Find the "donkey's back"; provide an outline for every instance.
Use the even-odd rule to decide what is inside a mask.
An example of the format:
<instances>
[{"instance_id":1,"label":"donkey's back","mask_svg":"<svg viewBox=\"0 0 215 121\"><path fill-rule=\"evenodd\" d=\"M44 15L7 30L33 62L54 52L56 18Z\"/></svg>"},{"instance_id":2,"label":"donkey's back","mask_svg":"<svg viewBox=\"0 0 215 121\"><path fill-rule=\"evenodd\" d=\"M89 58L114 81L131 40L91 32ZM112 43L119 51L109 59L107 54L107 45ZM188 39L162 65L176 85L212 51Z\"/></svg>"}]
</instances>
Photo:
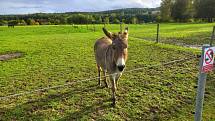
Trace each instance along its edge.
<instances>
[{"instance_id":1,"label":"donkey's back","mask_svg":"<svg viewBox=\"0 0 215 121\"><path fill-rule=\"evenodd\" d=\"M109 38L105 37L98 39L95 44L94 47L95 56L97 65L101 67L102 69L106 69L105 66L105 59L106 51L110 44L111 46L112 42Z\"/></svg>"}]
</instances>

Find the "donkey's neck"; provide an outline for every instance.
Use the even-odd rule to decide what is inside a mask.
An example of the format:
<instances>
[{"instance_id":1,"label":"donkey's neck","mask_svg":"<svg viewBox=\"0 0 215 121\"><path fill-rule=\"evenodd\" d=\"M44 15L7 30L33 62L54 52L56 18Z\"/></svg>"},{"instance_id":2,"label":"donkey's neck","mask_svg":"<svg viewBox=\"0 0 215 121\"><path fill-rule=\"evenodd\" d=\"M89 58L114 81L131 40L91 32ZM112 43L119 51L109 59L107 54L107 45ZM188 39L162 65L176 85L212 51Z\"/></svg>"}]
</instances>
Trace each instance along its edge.
<instances>
[{"instance_id":1,"label":"donkey's neck","mask_svg":"<svg viewBox=\"0 0 215 121\"><path fill-rule=\"evenodd\" d=\"M117 71L116 62L114 60L114 51L111 47L111 45L109 45L106 51L105 56L106 60L105 58L106 63L105 61L106 65L106 66L108 73L116 73Z\"/></svg>"}]
</instances>

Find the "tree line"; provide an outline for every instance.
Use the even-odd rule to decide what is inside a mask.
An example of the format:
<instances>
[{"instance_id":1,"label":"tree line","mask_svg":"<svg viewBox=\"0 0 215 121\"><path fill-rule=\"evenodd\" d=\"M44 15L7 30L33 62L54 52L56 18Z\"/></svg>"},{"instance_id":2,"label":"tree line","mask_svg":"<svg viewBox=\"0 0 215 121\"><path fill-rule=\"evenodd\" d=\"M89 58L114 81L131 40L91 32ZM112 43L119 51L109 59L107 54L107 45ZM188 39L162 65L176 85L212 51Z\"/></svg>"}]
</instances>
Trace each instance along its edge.
<instances>
[{"instance_id":1,"label":"tree line","mask_svg":"<svg viewBox=\"0 0 215 121\"><path fill-rule=\"evenodd\" d=\"M121 23L132 24L139 24L153 22L215 22L215 0L161 0L161 6L157 8L130 8L104 11L100 12L77 12L55 13L41 13L21 15L0 15L0 25L10 25L8 24L17 25L49 25L72 24L117 24Z\"/></svg>"},{"instance_id":2,"label":"tree line","mask_svg":"<svg viewBox=\"0 0 215 121\"><path fill-rule=\"evenodd\" d=\"M161 11L160 14L159 19L160 17L160 21L165 22L172 22L170 21L177 22L214 22L215 14L215 0L162 0L160 10Z\"/></svg>"},{"instance_id":3,"label":"tree line","mask_svg":"<svg viewBox=\"0 0 215 121\"><path fill-rule=\"evenodd\" d=\"M119 24L120 22L128 24L137 24L142 23L155 22L159 13L159 8L130 8L126 9L122 9L106 11L98 12L77 12L57 13L40 13L24 15L0 15L0 25L5 25L9 24L18 25L50 25L71 24L111 24Z\"/></svg>"}]
</instances>

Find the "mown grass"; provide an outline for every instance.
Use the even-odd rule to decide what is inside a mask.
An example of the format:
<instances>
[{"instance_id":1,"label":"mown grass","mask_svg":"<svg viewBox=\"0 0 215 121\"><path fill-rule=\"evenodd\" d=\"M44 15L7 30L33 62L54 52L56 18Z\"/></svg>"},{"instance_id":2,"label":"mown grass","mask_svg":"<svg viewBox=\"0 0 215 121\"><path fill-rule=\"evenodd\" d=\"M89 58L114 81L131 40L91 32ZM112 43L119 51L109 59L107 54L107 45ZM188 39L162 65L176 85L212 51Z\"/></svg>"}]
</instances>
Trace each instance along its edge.
<instances>
[{"instance_id":1,"label":"mown grass","mask_svg":"<svg viewBox=\"0 0 215 121\"><path fill-rule=\"evenodd\" d=\"M161 23L160 25L159 38L159 42L164 43L177 45L190 46L198 47L204 45L202 44L206 44L210 43L213 26L215 26L215 24L213 23L208 24L204 23L200 24L192 24L182 23L180 24L176 23L172 23L166 24ZM128 26L132 31L130 32L130 36L152 41L156 41L157 31L157 25L155 24L149 24L135 25L132 24L128 25L123 25L123 27ZM109 24L111 25L106 25L106 28L113 30L118 32L120 30L120 26L118 25L113 25ZM104 25L98 25L94 28L96 28L96 31L100 31L101 29ZM93 25L89 25L88 27L91 31L93 29ZM86 28L87 27L83 26L81 27L85 27Z\"/></svg>"},{"instance_id":2,"label":"mown grass","mask_svg":"<svg viewBox=\"0 0 215 121\"><path fill-rule=\"evenodd\" d=\"M195 45L200 45L207 44L210 42L212 30L215 25L214 23L210 24L160 24L159 41L163 43L173 44L182 45L186 45L190 46ZM153 24L147 24L140 27L139 26L133 27L134 31L132 34L133 36L141 38L148 40L155 41L156 39L156 37L157 25Z\"/></svg>"},{"instance_id":3,"label":"mown grass","mask_svg":"<svg viewBox=\"0 0 215 121\"><path fill-rule=\"evenodd\" d=\"M97 80L79 81L83 79L97 77L96 66L93 53L93 45L96 39L102 37L103 33L98 29L103 26L98 25L95 33L90 30L86 30L84 26L75 29L70 26L44 26L22 27L16 27L12 30L5 27L0 27L0 53L4 53L18 51L24 53L24 57L0 62L0 96L6 96L11 94L64 84L67 83L73 83L69 86L63 87L21 96L4 100L0 100L0 120L118 120L193 120L193 114L195 102L195 97L198 69L198 59L195 58L181 63L177 63L170 65L155 67L149 67L152 65L193 56L199 53L198 50L189 49L172 45L162 44L157 44L130 37L129 40L129 58L127 64L126 70L130 70L141 67L146 67L142 70L136 71L128 73L124 73L120 80L117 95L117 104L116 108L111 107L111 93L110 89L104 88L97 86ZM210 74L207 81L204 112L204 120L215 120L214 113L215 113L214 92L215 80L213 74ZM130 35L136 33L138 28L145 28L142 26L130 25ZM119 25L110 26L109 24L108 28L117 31ZM142 29L139 29L139 33L144 32Z\"/></svg>"}]
</instances>

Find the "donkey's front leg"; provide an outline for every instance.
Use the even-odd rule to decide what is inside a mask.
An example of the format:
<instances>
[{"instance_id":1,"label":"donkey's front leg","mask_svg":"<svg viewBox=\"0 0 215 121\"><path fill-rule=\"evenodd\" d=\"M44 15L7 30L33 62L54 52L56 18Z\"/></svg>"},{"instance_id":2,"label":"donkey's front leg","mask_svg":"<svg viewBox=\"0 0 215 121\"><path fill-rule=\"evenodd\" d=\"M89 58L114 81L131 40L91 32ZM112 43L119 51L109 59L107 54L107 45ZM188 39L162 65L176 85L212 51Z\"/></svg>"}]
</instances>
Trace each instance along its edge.
<instances>
[{"instance_id":1,"label":"donkey's front leg","mask_svg":"<svg viewBox=\"0 0 215 121\"><path fill-rule=\"evenodd\" d=\"M112 85L112 105L115 106L116 104L116 75L114 74L111 79Z\"/></svg>"},{"instance_id":2,"label":"donkey's front leg","mask_svg":"<svg viewBox=\"0 0 215 121\"><path fill-rule=\"evenodd\" d=\"M118 87L118 81L122 74L123 73L118 73L115 78L115 83L117 89Z\"/></svg>"},{"instance_id":3,"label":"donkey's front leg","mask_svg":"<svg viewBox=\"0 0 215 121\"><path fill-rule=\"evenodd\" d=\"M105 70L103 71L104 77L104 82L106 87L109 88L107 81L106 75L106 71Z\"/></svg>"}]
</instances>

